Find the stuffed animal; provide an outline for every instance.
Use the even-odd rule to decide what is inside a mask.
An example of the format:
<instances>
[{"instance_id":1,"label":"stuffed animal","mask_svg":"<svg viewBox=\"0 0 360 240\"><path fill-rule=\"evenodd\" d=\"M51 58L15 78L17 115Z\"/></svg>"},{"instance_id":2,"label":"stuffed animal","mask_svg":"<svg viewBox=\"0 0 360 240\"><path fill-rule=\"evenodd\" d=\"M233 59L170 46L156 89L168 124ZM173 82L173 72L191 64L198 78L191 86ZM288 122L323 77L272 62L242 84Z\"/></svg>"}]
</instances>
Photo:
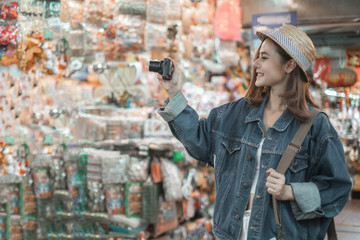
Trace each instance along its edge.
<instances>
[{"instance_id":1,"label":"stuffed animal","mask_svg":"<svg viewBox=\"0 0 360 240\"><path fill-rule=\"evenodd\" d=\"M22 70L26 72L27 72L32 68L34 67L37 59L41 59L42 57L43 50L41 47L42 42L43 43L44 39L43 35L38 33L34 33L31 35L29 35L24 38L20 43L18 49L18 54L20 59L18 63L18 67Z\"/></svg>"}]
</instances>

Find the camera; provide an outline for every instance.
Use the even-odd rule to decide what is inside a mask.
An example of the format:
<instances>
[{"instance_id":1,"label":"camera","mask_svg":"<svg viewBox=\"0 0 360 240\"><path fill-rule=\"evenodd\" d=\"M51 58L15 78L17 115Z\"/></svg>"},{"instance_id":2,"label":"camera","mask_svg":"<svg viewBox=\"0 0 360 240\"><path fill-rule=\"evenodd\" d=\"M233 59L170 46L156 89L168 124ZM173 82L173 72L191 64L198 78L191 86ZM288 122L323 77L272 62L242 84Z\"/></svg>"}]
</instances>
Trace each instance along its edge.
<instances>
[{"instance_id":1,"label":"camera","mask_svg":"<svg viewBox=\"0 0 360 240\"><path fill-rule=\"evenodd\" d=\"M156 72L162 75L162 78L165 80L171 80L172 76L172 72L173 68L171 59L169 58L164 58L163 60L157 61L159 60L150 61L149 67L149 71Z\"/></svg>"}]
</instances>

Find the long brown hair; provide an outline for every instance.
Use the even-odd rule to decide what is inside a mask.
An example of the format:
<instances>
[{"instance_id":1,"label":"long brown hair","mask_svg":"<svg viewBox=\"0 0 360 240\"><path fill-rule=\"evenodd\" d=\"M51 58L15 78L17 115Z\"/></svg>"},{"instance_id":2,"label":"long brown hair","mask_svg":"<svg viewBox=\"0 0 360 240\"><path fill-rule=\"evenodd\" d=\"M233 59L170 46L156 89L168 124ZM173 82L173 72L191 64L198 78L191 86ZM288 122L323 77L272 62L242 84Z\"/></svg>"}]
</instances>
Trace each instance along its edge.
<instances>
[{"instance_id":1,"label":"long brown hair","mask_svg":"<svg viewBox=\"0 0 360 240\"><path fill-rule=\"evenodd\" d=\"M298 65L297 65L293 71L290 74L289 80L286 86L284 95L282 96L284 100L287 104L288 109L291 111L295 118L304 123L310 116L308 105L309 104L317 108L321 108L314 100L311 95L309 89L309 83L310 81L307 75L302 71ZM247 91L245 97L250 101L250 105L254 107L260 105L266 95L269 94L269 87L255 87L256 76L256 72L254 64L252 70L252 75L250 85ZM276 47L275 49L281 57L283 64L293 58L283 50L278 44L273 41ZM259 57L260 46L255 54L254 61L258 59ZM267 38L268 39L272 41L271 39Z\"/></svg>"}]
</instances>

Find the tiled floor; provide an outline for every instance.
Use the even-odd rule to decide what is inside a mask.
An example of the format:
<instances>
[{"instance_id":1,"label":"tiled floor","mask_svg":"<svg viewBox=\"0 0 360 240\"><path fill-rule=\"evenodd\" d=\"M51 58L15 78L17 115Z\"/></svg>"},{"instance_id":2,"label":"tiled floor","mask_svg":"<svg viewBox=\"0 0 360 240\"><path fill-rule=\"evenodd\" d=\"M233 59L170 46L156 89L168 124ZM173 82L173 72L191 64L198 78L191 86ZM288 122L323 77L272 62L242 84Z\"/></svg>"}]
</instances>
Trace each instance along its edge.
<instances>
[{"instance_id":1,"label":"tiled floor","mask_svg":"<svg viewBox=\"0 0 360 240\"><path fill-rule=\"evenodd\" d=\"M360 199L352 199L354 200L349 200L347 204L342 211L336 218L335 216L335 221L336 229L338 237L339 240L360 240Z\"/></svg>"}]
</instances>

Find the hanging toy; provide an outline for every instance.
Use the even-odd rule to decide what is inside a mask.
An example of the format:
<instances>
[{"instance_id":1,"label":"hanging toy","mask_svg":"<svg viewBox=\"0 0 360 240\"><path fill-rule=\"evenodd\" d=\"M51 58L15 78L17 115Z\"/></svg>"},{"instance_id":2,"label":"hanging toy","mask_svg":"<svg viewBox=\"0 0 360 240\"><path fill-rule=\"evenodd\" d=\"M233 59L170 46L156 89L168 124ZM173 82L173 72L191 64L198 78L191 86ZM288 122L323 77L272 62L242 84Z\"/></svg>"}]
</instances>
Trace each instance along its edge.
<instances>
[{"instance_id":1,"label":"hanging toy","mask_svg":"<svg viewBox=\"0 0 360 240\"><path fill-rule=\"evenodd\" d=\"M18 27L11 25L5 25L7 26L0 27L0 45L11 45L9 44L15 45L17 44L16 39L17 37Z\"/></svg>"},{"instance_id":2,"label":"hanging toy","mask_svg":"<svg viewBox=\"0 0 360 240\"><path fill-rule=\"evenodd\" d=\"M57 66L57 58L53 51L53 43L49 41L47 41L42 45L43 53L43 57L44 61L43 66L43 71L45 74L52 75L58 75L59 71L59 69Z\"/></svg>"},{"instance_id":3,"label":"hanging toy","mask_svg":"<svg viewBox=\"0 0 360 240\"><path fill-rule=\"evenodd\" d=\"M11 2L7 3L3 3L0 10L0 19L12 20L16 20L18 17L18 9L19 5L18 2Z\"/></svg>"},{"instance_id":4,"label":"hanging toy","mask_svg":"<svg viewBox=\"0 0 360 240\"><path fill-rule=\"evenodd\" d=\"M195 182L196 170L194 169L190 169L188 173L188 175L186 179L185 178L183 183L182 190L182 194L185 199L190 199L191 194L194 190L195 186Z\"/></svg>"}]
</instances>

